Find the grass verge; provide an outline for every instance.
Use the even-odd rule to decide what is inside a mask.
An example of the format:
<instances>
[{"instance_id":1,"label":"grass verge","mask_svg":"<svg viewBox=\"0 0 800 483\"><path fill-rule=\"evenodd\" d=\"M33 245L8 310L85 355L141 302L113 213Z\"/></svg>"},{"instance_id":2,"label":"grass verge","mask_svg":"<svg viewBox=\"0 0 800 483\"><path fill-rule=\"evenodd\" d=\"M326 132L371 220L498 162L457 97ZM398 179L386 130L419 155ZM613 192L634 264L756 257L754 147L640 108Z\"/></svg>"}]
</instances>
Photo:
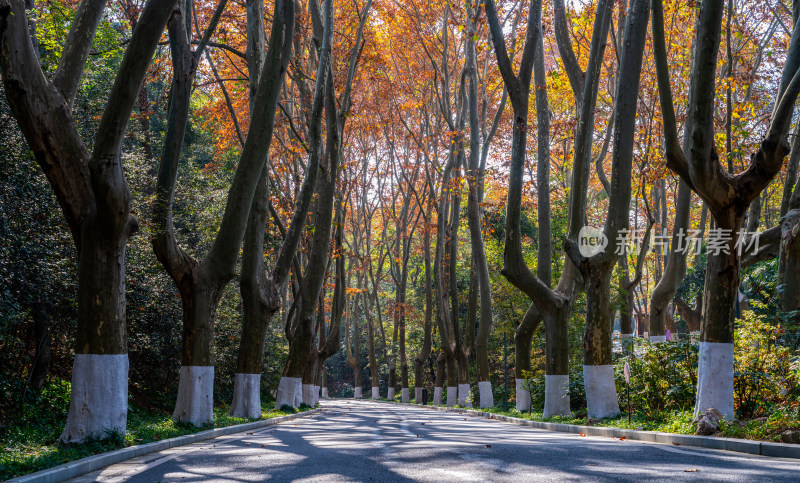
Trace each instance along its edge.
<instances>
[{"instance_id":1,"label":"grass verge","mask_svg":"<svg viewBox=\"0 0 800 483\"><path fill-rule=\"evenodd\" d=\"M66 445L57 443L66 419L65 401L68 408L69 383L56 381L44 389L35 404L26 404L18 418L12 422L0 427L0 481L49 468L92 455L124 447L138 445L221 427L255 421L259 419L231 417L228 413L230 407L223 405L214 408L214 423L201 427L183 424L177 424L170 419L170 414L163 410L147 409L131 401L129 405L126 436L118 435L99 441L94 441L79 445ZM273 401L263 401L261 419L267 419L295 412L272 409Z\"/></svg>"}]
</instances>

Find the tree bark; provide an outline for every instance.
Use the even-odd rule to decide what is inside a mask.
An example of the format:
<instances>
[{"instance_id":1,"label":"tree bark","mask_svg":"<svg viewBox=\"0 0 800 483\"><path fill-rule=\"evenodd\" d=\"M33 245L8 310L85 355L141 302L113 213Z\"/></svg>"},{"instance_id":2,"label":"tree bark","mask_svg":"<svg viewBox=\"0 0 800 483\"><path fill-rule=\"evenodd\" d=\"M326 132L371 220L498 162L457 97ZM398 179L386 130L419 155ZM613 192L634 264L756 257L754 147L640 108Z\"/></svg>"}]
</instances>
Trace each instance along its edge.
<instances>
[{"instance_id":1,"label":"tree bark","mask_svg":"<svg viewBox=\"0 0 800 483\"><path fill-rule=\"evenodd\" d=\"M175 2L151 0L144 6L119 69L94 138L95 144L91 153L82 142L70 107L75 96L106 2L86 0L81 3L72 24L54 81L49 83L42 71L31 28L22 0L1 0L0 5L0 67L7 100L36 159L51 185L69 226L78 251L78 316L70 409L61 442L74 443L126 430L128 365L125 315L125 256L127 240L138 228L137 220L131 214L131 195L123 171L120 147L136 98L156 47Z\"/></svg>"},{"instance_id":2,"label":"tree bark","mask_svg":"<svg viewBox=\"0 0 800 483\"><path fill-rule=\"evenodd\" d=\"M423 345L414 360L415 382L415 403L420 404L428 401L422 402L422 390L424 386L424 372L425 364L430 354L432 347L433 303L433 287L431 257L431 247L430 226L428 222L431 217L433 209L433 200L429 198L425 226L423 234L423 242L425 273L425 316L423 341Z\"/></svg>"},{"instance_id":3,"label":"tree bark","mask_svg":"<svg viewBox=\"0 0 800 483\"><path fill-rule=\"evenodd\" d=\"M221 292L233 276L258 182L264 169L271 138L278 98L291 51L291 40L294 27L294 3L290 2L276 2L272 36L266 62L259 76L253 108L254 115L229 194L221 225L210 251L202 260L195 260L177 244L172 219L172 209L178 166L188 119L192 83L198 62L226 4L224 0L219 5L195 52L190 49L187 25L191 25L191 15L188 3L177 8L169 24L169 30L174 72L167 134L165 138L153 211L154 234L152 242L157 258L177 285L183 304L183 336L180 380L173 420L199 425L210 423L213 419L213 379L214 319ZM250 404L247 411L251 417L260 416L260 408ZM247 384L252 388L259 387L258 382L250 379Z\"/></svg>"},{"instance_id":4,"label":"tree bark","mask_svg":"<svg viewBox=\"0 0 800 483\"><path fill-rule=\"evenodd\" d=\"M604 230L606 240L617 240L617 234L628 230L631 195L631 174L634 144L636 117L641 69L649 15L649 0L633 0L627 17L614 108L614 140L608 214ZM610 309L609 303L612 271L618 260L618 252L609 248L587 259L579 253L574 242L569 245L568 256L580 269L586 283L587 312L584 339L584 379L589 417L600 418L616 416L619 412L612 363Z\"/></svg>"},{"instance_id":5,"label":"tree bark","mask_svg":"<svg viewBox=\"0 0 800 483\"><path fill-rule=\"evenodd\" d=\"M267 276L264 260L264 237L263 232L267 219L269 192L269 157L259 179L247 223L242 251L241 293L243 308L242 332L237 364L237 381L260 379L263 363L266 331L273 315L280 309L281 303L279 296L285 289L308 214L319 172L320 148L320 129L311 127L310 134L318 136L310 139L312 146L317 146L317 150L310 153L303 183L297 195L297 202L288 230L284 230L276 217L276 223L284 239L271 274ZM247 0L248 40L248 64L250 76L251 111L254 106L258 76L262 69L264 45L263 0ZM260 392L254 393L257 384L250 384L243 387L234 386L234 401L231 406L231 415L242 417L255 417L256 412L260 415ZM319 126L321 122L324 90L316 90L308 126Z\"/></svg>"},{"instance_id":6,"label":"tree bark","mask_svg":"<svg viewBox=\"0 0 800 483\"><path fill-rule=\"evenodd\" d=\"M569 414L568 381L568 324L570 308L581 285L580 272L569 263L565 264L558 286L552 291L548 284L533 275L524 263L521 245L520 221L523 175L525 161L528 99L532 69L535 65L536 38L541 35L541 2L532 2L529 11L526 38L518 76L514 74L505 45L494 2L486 1L488 19L499 67L511 99L514 112L514 122L507 208L503 275L530 298L535 306L530 307L514 339L521 347L517 349L518 362L522 367L530 365L529 337L541 317L545 323L547 340L545 405L544 414L548 417L561 414ZM583 95L575 98L580 114L578 129L575 140L575 152L570 203L568 232L570 239L576 239L584 219L588 178L590 147L594 125L593 119L600 71L614 2L601 0L597 9L586 79L583 85ZM530 397L517 397L518 409L529 409L522 406ZM517 387L522 388L521 379L517 379ZM540 145L549 143L540 138ZM543 116L546 111L542 109L538 115Z\"/></svg>"},{"instance_id":7,"label":"tree bark","mask_svg":"<svg viewBox=\"0 0 800 483\"><path fill-rule=\"evenodd\" d=\"M781 168L783 159L789 151L787 136L796 99L800 90L800 26L794 25L786 62L784 66L769 129L746 170L738 175L732 175L721 165L714 142L714 125L713 118L715 94L716 66L719 50L724 4L722 0L707 1L702 4L697 32L697 41L690 84L689 110L691 129L689 156L685 157L678 146L674 109L667 65L662 4L658 0L654 3L653 34L659 91L664 121L668 167L680 175L707 204L716 224L716 234L726 244L708 255L703 302L703 312L695 415L713 406L728 418L733 418L733 322L739 282L740 256L737 249L743 219L751 203L769 183Z\"/></svg>"},{"instance_id":8,"label":"tree bark","mask_svg":"<svg viewBox=\"0 0 800 483\"><path fill-rule=\"evenodd\" d=\"M468 201L468 220L471 242L472 266L475 271L480 299L479 323L475 341L480 402L480 408L489 408L494 406L493 396L490 379L488 357L492 317L492 306L490 282L482 232L482 216L480 204L481 185L483 178L479 163L481 157L478 94L478 79L476 63L475 38L477 34L477 24L480 14L480 7L476 5L470 8L470 19L467 30L467 53L466 66L469 82L468 94L470 133L470 151L467 177L469 186Z\"/></svg>"}]
</instances>

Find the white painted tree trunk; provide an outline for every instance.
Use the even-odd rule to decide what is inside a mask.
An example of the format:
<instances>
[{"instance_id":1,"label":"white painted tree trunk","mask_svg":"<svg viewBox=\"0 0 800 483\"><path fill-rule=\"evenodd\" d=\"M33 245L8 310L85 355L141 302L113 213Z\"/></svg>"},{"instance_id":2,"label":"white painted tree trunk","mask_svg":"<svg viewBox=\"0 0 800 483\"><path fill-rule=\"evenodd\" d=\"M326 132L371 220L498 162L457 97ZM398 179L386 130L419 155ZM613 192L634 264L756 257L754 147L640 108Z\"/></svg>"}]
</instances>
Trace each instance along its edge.
<instances>
[{"instance_id":1,"label":"white painted tree trunk","mask_svg":"<svg viewBox=\"0 0 800 483\"><path fill-rule=\"evenodd\" d=\"M357 399L362 399L363 397L362 388L360 387L355 387L354 390L354 398Z\"/></svg>"},{"instance_id":2,"label":"white painted tree trunk","mask_svg":"<svg viewBox=\"0 0 800 483\"><path fill-rule=\"evenodd\" d=\"M521 412L525 412L530 411L531 407L531 396L529 391L524 388L525 379L515 379L516 395L516 409Z\"/></svg>"},{"instance_id":3,"label":"white painted tree trunk","mask_svg":"<svg viewBox=\"0 0 800 483\"><path fill-rule=\"evenodd\" d=\"M418 387L415 387L415 395L414 399L416 404L421 404L423 403L422 398L422 388Z\"/></svg>"},{"instance_id":4,"label":"white painted tree trunk","mask_svg":"<svg viewBox=\"0 0 800 483\"><path fill-rule=\"evenodd\" d=\"M260 384L261 374L255 374L235 373L233 400L229 414L234 417L245 418L261 418Z\"/></svg>"},{"instance_id":5,"label":"white painted tree trunk","mask_svg":"<svg viewBox=\"0 0 800 483\"><path fill-rule=\"evenodd\" d=\"M543 417L548 418L558 415L561 416L569 416L571 413L570 409L569 386L569 375L545 375L545 402L544 406Z\"/></svg>"},{"instance_id":6,"label":"white painted tree trunk","mask_svg":"<svg viewBox=\"0 0 800 483\"><path fill-rule=\"evenodd\" d=\"M372 387L371 390L371 396L373 400L376 400L380 398L379 391L379 387Z\"/></svg>"},{"instance_id":7,"label":"white painted tree trunk","mask_svg":"<svg viewBox=\"0 0 800 483\"><path fill-rule=\"evenodd\" d=\"M302 402L311 407L313 407L315 403L314 386L310 384L301 384L302 398Z\"/></svg>"},{"instance_id":8,"label":"white painted tree trunk","mask_svg":"<svg viewBox=\"0 0 800 483\"><path fill-rule=\"evenodd\" d=\"M457 404L458 392L458 386L447 386L447 401L446 403L448 407L452 407Z\"/></svg>"},{"instance_id":9,"label":"white painted tree trunk","mask_svg":"<svg viewBox=\"0 0 800 483\"><path fill-rule=\"evenodd\" d=\"M614 378L614 370L613 365L583 365L584 383L587 401L587 410L589 418L605 418L617 416L620 412L618 402Z\"/></svg>"},{"instance_id":10,"label":"white painted tree trunk","mask_svg":"<svg viewBox=\"0 0 800 483\"><path fill-rule=\"evenodd\" d=\"M433 404L434 405L442 405L443 401L443 387L434 387Z\"/></svg>"},{"instance_id":11,"label":"white painted tree trunk","mask_svg":"<svg viewBox=\"0 0 800 483\"><path fill-rule=\"evenodd\" d=\"M650 336L650 342L653 343L661 343L666 342L666 335L662 335L660 336Z\"/></svg>"},{"instance_id":12,"label":"white painted tree trunk","mask_svg":"<svg viewBox=\"0 0 800 483\"><path fill-rule=\"evenodd\" d=\"M188 423L199 426L213 422L213 398L214 366L181 366L180 371L178 393L175 410L172 417L173 421Z\"/></svg>"},{"instance_id":13,"label":"white painted tree trunk","mask_svg":"<svg viewBox=\"0 0 800 483\"><path fill-rule=\"evenodd\" d=\"M328 396L328 391L327 387L322 387L321 392L321 397L326 399L330 396Z\"/></svg>"},{"instance_id":14,"label":"white painted tree trunk","mask_svg":"<svg viewBox=\"0 0 800 483\"><path fill-rule=\"evenodd\" d=\"M275 409L279 409L285 405L291 407L295 407L295 394L298 387L301 387L302 383L300 378L281 377L276 395Z\"/></svg>"},{"instance_id":15,"label":"white painted tree trunk","mask_svg":"<svg viewBox=\"0 0 800 483\"><path fill-rule=\"evenodd\" d=\"M409 389L410 388L401 388L401 401L404 403L408 403L410 402Z\"/></svg>"},{"instance_id":16,"label":"white painted tree trunk","mask_svg":"<svg viewBox=\"0 0 800 483\"><path fill-rule=\"evenodd\" d=\"M297 383L295 387L294 400L294 407L298 407L302 404L303 400L303 388L302 379L299 380L301 381Z\"/></svg>"},{"instance_id":17,"label":"white painted tree trunk","mask_svg":"<svg viewBox=\"0 0 800 483\"><path fill-rule=\"evenodd\" d=\"M318 404L319 403L320 395L320 386L314 385L313 387L314 401L314 405Z\"/></svg>"},{"instance_id":18,"label":"white painted tree trunk","mask_svg":"<svg viewBox=\"0 0 800 483\"><path fill-rule=\"evenodd\" d=\"M387 393L387 398L389 401L393 401L395 396L395 388L391 387L389 387Z\"/></svg>"},{"instance_id":19,"label":"white painted tree trunk","mask_svg":"<svg viewBox=\"0 0 800 483\"><path fill-rule=\"evenodd\" d=\"M494 406L492 387L490 381L479 381L478 384L479 388L480 402L480 408L483 409L490 408Z\"/></svg>"},{"instance_id":20,"label":"white painted tree trunk","mask_svg":"<svg viewBox=\"0 0 800 483\"><path fill-rule=\"evenodd\" d=\"M473 407L470 399L470 384L458 384L458 402L459 406L464 407Z\"/></svg>"},{"instance_id":21,"label":"white painted tree trunk","mask_svg":"<svg viewBox=\"0 0 800 483\"><path fill-rule=\"evenodd\" d=\"M80 443L90 439L102 439L116 432L124 435L126 431L128 391L128 354L103 355L99 354L76 354L74 360L69 412L66 426L59 440L65 443Z\"/></svg>"},{"instance_id":22,"label":"white painted tree trunk","mask_svg":"<svg viewBox=\"0 0 800 483\"><path fill-rule=\"evenodd\" d=\"M700 342L698 372L698 384L694 417L698 416L710 408L715 408L727 419L734 419L733 382L734 360L734 345L730 343Z\"/></svg>"}]
</instances>

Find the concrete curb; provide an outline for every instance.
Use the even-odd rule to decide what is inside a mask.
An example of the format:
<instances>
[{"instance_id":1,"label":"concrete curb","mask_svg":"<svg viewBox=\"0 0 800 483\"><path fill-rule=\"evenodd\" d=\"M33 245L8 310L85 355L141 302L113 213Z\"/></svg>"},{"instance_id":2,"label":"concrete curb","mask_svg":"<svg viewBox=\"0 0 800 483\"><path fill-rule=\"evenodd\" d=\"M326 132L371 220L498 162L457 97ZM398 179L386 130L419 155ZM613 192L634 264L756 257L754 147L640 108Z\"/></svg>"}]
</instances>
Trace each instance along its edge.
<instances>
[{"instance_id":1,"label":"concrete curb","mask_svg":"<svg viewBox=\"0 0 800 483\"><path fill-rule=\"evenodd\" d=\"M128 447L103 453L72 461L64 464L9 480L9 483L56 483L80 476L119 462L151 453L219 437L257 429L317 413L321 408L311 410L283 416L208 430L155 442Z\"/></svg>"},{"instance_id":2,"label":"concrete curb","mask_svg":"<svg viewBox=\"0 0 800 483\"><path fill-rule=\"evenodd\" d=\"M610 427L587 426L535 421L518 418L466 408L451 408L376 400L369 401L449 412L465 413L489 419L494 419L514 424L552 431L603 437L622 438L638 441L713 449L773 457L800 459L800 445L730 438L725 438L634 430Z\"/></svg>"}]
</instances>

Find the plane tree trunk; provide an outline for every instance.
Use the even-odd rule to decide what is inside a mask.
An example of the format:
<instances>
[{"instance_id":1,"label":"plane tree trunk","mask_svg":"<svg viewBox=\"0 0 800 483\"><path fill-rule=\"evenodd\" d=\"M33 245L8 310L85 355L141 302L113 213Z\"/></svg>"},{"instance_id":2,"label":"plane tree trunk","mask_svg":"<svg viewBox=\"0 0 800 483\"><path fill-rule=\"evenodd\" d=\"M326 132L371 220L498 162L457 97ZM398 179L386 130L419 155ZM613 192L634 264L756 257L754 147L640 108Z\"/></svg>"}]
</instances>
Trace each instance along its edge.
<instances>
[{"instance_id":1,"label":"plane tree trunk","mask_svg":"<svg viewBox=\"0 0 800 483\"><path fill-rule=\"evenodd\" d=\"M482 192L483 172L480 162L482 153L481 147L478 98L478 78L476 61L475 38L477 34L477 25L480 15L481 5L473 5L470 9L470 18L467 30L467 49L466 67L469 83L467 94L470 130L470 149L467 176L469 186L468 197L468 220L471 243L472 269L475 273L480 303L478 329L475 339L475 352L477 367L480 404L480 408L489 408L494 406L494 402L489 370L488 356L492 317L491 289L482 231L482 215L480 205ZM467 331L472 329L473 324L468 323ZM471 285L471 293L475 290Z\"/></svg>"},{"instance_id":2,"label":"plane tree trunk","mask_svg":"<svg viewBox=\"0 0 800 483\"><path fill-rule=\"evenodd\" d=\"M213 379L214 319L221 292L233 276L258 182L265 167L283 75L288 65L294 26L294 3L277 2L269 50L259 80L253 105L254 119L245 141L237 170L230 189L221 225L211 249L202 260L196 260L178 245L172 220L172 211L178 166L187 124L192 85L199 59L226 4L222 0L195 52L191 51L187 26L191 24L190 3L179 5L168 24L174 72L172 85L168 127L159 168L153 215L154 232L152 242L156 256L176 284L182 299L183 311L183 332L179 388L173 420L199 425L210 423L213 419Z\"/></svg>"},{"instance_id":3,"label":"plane tree trunk","mask_svg":"<svg viewBox=\"0 0 800 483\"><path fill-rule=\"evenodd\" d=\"M576 267L569 263L565 264L557 288L550 289L549 282L533 275L525 264L522 252L520 222L523 179L526 151L528 100L532 70L542 69L543 63L536 60L536 50L541 48L541 2L531 2L528 15L526 37L518 74L514 74L503 38L503 34L493 0L485 1L492 40L499 67L511 100L514 113L511 162L507 208L503 275L533 301L515 334L517 362L518 409L523 410L530 408L530 396L524 390L524 371L530 369L530 339L539 321L544 320L546 333L546 355L545 364L546 380L544 413L546 417L569 414L568 323L571 305L582 285L581 276ZM556 0L554 6L556 36L580 113L576 136L571 195L570 200L568 238L576 240L585 216L589 162L600 71L614 2L603 0L598 4L586 74L582 72L576 61L569 40L563 2ZM545 87L536 79L537 113L539 121L538 140L539 148L543 150L550 144L546 130ZM540 186L539 192L549 192L549 187ZM540 184L548 176L538 176ZM545 277L549 276L548 270L540 273ZM544 175L545 166L538 166ZM540 162L546 158L540 154Z\"/></svg>"},{"instance_id":4,"label":"plane tree trunk","mask_svg":"<svg viewBox=\"0 0 800 483\"><path fill-rule=\"evenodd\" d=\"M433 210L433 200L428 198L423 237L424 262L425 266L425 316L423 341L423 345L414 360L415 386L415 390L414 399L416 404L427 403L422 401L422 390L424 386L424 369L432 348L433 303L433 279L432 281L430 222Z\"/></svg>"},{"instance_id":5,"label":"plane tree trunk","mask_svg":"<svg viewBox=\"0 0 800 483\"><path fill-rule=\"evenodd\" d=\"M321 177L317 184L317 196L311 247L305 272L301 282L301 305L299 310L297 327L291 341L287 360L279 388L276 408L286 405L297 406L297 401L290 403L292 388L303 374L308 354L313 348L314 334L312 328L315 307L322 285L327 264L334 210L334 201L339 173L339 163L342 157L341 146L345 123L351 107L351 90L356 68L362 49L362 41L357 42L350 51L347 74L343 91L338 100L336 96L331 57L333 29L333 0L326 0L323 12L319 12L312 1L311 16L315 30L323 30L317 75L317 87L321 87L320 82L324 82L324 104L326 120L326 147L325 163L321 165ZM362 40L363 30L372 2L368 0L359 15L358 37ZM312 145L312 151L319 148Z\"/></svg>"},{"instance_id":6,"label":"plane tree trunk","mask_svg":"<svg viewBox=\"0 0 800 483\"><path fill-rule=\"evenodd\" d=\"M71 232L78 254L78 315L69 412L61 441L74 444L126 431L128 365L125 303L125 261L127 241L137 230L139 224L132 214L131 195L123 169L120 148L134 104L155 49L173 9L174 2L151 0L144 5L111 89L106 106L94 136L94 147L90 152L81 139L71 110L106 2L98 0L84 0L77 9L53 80L49 82L42 71L34 32L31 28L23 0L1 0L0 5L0 69L9 106L36 159L53 189Z\"/></svg>"},{"instance_id":7,"label":"plane tree trunk","mask_svg":"<svg viewBox=\"0 0 800 483\"><path fill-rule=\"evenodd\" d=\"M631 195L631 178L639 84L649 13L649 0L634 0L627 15L614 108L614 139L608 213L604 230L606 240L617 240L617 234L628 230ZM573 263L580 269L586 283L587 312L584 339L584 379L589 417L598 418L613 417L619 413L612 361L610 310L609 304L610 296L611 276L620 254L616 248L611 246L590 257L581 254L576 243L568 241L568 254Z\"/></svg>"},{"instance_id":8,"label":"plane tree trunk","mask_svg":"<svg viewBox=\"0 0 800 483\"><path fill-rule=\"evenodd\" d=\"M781 169L784 157L790 152L787 137L796 99L800 90L800 25L795 21L786 61L783 70L768 131L744 172L736 175L730 174L721 164L714 141L713 115L715 102L716 70L725 5L723 0L706 1L701 5L691 77L688 110L692 123L688 157L679 147L666 53L662 2L655 0L653 16L653 34L658 83L665 129L665 143L668 167L677 173L706 203L716 224L714 236L723 241L724 248L708 254L703 302L697 393L695 414L699 414L712 407L717 409L727 418L733 418L733 323L739 283L740 259L738 244L743 219L750 205Z\"/></svg>"}]
</instances>

